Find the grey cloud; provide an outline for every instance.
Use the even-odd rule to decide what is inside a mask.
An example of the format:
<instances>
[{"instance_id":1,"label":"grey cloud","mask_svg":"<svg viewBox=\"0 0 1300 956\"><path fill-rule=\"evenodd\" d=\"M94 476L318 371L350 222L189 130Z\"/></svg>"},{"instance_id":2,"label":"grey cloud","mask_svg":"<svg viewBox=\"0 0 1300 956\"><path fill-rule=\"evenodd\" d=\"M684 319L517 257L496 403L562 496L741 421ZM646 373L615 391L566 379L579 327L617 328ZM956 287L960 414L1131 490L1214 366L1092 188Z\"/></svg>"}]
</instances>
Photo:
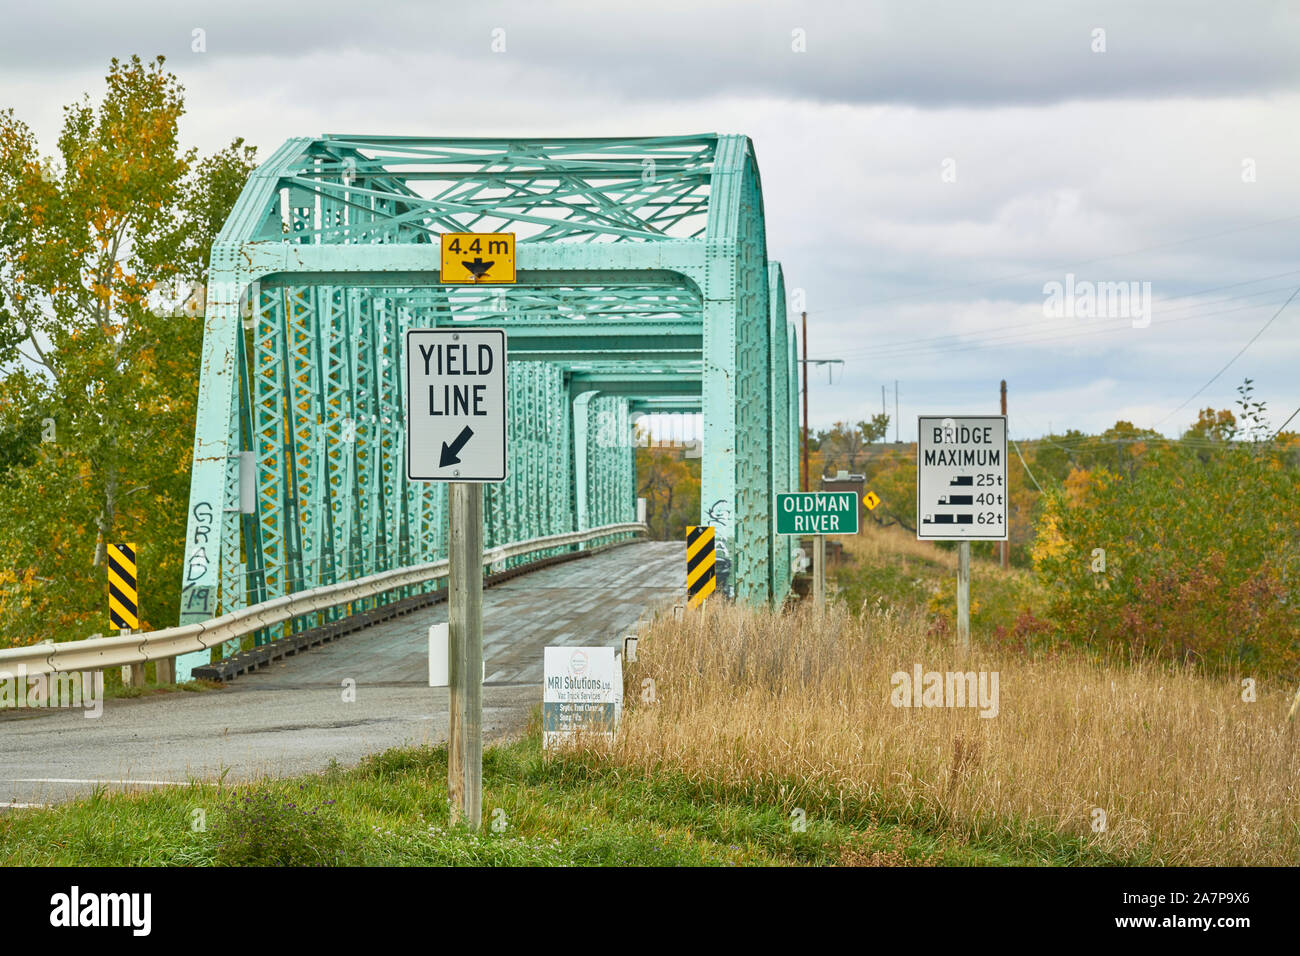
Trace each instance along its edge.
<instances>
[{"instance_id":1,"label":"grey cloud","mask_svg":"<svg viewBox=\"0 0 1300 956\"><path fill-rule=\"evenodd\" d=\"M1300 228L1263 228L1082 265L1096 258L1300 213L1300 188L1294 185L1297 23L1291 7L1270 3L939 3L776 5L661 2L613 7L587 2L347 4L322 0L309 6L228 2L191 10L128 2L80 9L61 2L9 12L0 39L0 104L52 124L69 85L99 97L103 87L78 78L103 73L110 56L163 52L188 89L185 139L209 148L244 134L270 153L285 137L326 131L627 135L720 130L753 134L762 168L772 254L783 261L789 286L808 290L812 355L848 355L850 364L832 389L814 380L810 407L815 424L878 409L880 383L902 378L904 438L916 413L993 407L999 377L1011 380L1013 412L1027 410L1037 426L1105 427L1133 407L1169 411L1207 377L1268 317L1266 308L1151 329L1149 335L1100 336L1008 349L874 357L870 345L1016 321L1016 311L1041 300L1042 283L1069 269L1093 279L1150 279L1164 297L1285 271L1300 253ZM1225 408L1240 374L1251 374L1283 417L1296 402L1289 320L1279 326L1198 402ZM959 161L959 184L941 185L938 163L952 155ZM1260 182L1243 186L1239 164L1246 155L1259 159ZM1106 28L1108 53L1089 53L1090 30ZM507 54L489 53L490 30L506 29ZM807 29L808 53L790 52L790 30ZM190 53L190 30L206 29L208 53ZM15 77L44 108L6 86Z\"/></svg>"},{"instance_id":2,"label":"grey cloud","mask_svg":"<svg viewBox=\"0 0 1300 956\"><path fill-rule=\"evenodd\" d=\"M0 41L0 71L42 72L103 65L112 56L165 54L174 60L190 57L191 29L206 30L209 58L251 59L267 55L289 60L356 49L382 49L396 56L423 52L458 66L445 82L458 89L493 88L502 62L543 72L532 80L553 85L553 92L594 87L629 100L661 98L695 99L723 94L778 95L824 102L913 104L927 106L1038 104L1074 99L1168 96L1222 96L1296 88L1300 75L1300 17L1293 6L1256 0L1183 3L970 3L966 2L838 3L666 2L605 7L585 0L558 2L400 2L371 5L324 0L308 6L241 2L199 5L189 10L165 3L127 2L90 6L60 0L9 11ZM490 30L506 30L507 54L494 58L489 50ZM1091 30L1106 30L1107 53L1090 52ZM791 31L806 30L807 53L791 52ZM478 76L464 61L480 60Z\"/></svg>"}]
</instances>

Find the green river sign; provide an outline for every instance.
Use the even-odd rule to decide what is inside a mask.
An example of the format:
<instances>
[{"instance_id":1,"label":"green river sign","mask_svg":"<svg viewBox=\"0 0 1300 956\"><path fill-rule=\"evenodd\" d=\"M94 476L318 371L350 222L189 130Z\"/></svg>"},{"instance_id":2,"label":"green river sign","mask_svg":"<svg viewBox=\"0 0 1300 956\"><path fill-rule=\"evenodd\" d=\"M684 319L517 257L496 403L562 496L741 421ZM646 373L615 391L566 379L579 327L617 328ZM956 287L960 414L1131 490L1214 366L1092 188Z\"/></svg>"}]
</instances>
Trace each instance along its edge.
<instances>
[{"instance_id":1,"label":"green river sign","mask_svg":"<svg viewBox=\"0 0 1300 956\"><path fill-rule=\"evenodd\" d=\"M778 534L791 535L812 535L855 534L859 532L859 505L857 493L853 492L824 492L786 493L776 495L777 511L776 529Z\"/></svg>"}]
</instances>

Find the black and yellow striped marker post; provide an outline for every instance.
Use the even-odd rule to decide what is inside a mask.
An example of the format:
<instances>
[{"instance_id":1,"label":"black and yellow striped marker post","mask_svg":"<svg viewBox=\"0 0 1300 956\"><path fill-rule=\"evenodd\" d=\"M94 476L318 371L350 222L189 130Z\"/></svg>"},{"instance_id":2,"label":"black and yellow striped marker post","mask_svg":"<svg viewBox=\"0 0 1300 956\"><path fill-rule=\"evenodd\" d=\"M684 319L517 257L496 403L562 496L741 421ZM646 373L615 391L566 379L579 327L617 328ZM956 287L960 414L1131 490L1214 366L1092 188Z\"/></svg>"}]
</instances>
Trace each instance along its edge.
<instances>
[{"instance_id":1,"label":"black and yellow striped marker post","mask_svg":"<svg viewBox=\"0 0 1300 956\"><path fill-rule=\"evenodd\" d=\"M108 582L110 627L122 630L134 630L139 628L138 576L136 558L136 546L131 544L119 545L109 544L108 549Z\"/></svg>"},{"instance_id":2,"label":"black and yellow striped marker post","mask_svg":"<svg viewBox=\"0 0 1300 956\"><path fill-rule=\"evenodd\" d=\"M715 529L710 526L687 526L687 590L689 607L698 607L716 588L715 568L716 557L715 546Z\"/></svg>"}]
</instances>

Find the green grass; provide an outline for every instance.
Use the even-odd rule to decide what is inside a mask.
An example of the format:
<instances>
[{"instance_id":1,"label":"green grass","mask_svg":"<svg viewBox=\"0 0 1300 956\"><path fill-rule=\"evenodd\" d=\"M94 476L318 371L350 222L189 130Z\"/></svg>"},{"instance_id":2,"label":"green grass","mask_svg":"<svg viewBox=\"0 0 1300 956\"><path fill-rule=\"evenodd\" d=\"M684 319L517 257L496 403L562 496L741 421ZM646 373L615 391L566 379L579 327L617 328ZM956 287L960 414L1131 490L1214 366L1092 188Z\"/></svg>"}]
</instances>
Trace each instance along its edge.
<instances>
[{"instance_id":1,"label":"green grass","mask_svg":"<svg viewBox=\"0 0 1300 956\"><path fill-rule=\"evenodd\" d=\"M841 560L830 565L829 578L838 598L843 599L855 612L864 606L890 608L924 607L940 581L949 572L937 561L925 561L912 558L905 562L899 556L885 563L869 563L856 560L846 552Z\"/></svg>"},{"instance_id":2,"label":"green grass","mask_svg":"<svg viewBox=\"0 0 1300 956\"><path fill-rule=\"evenodd\" d=\"M333 767L319 774L236 787L199 783L138 794L95 793L72 804L0 814L0 865L222 865L226 863L384 865L690 865L967 865L1108 863L1082 847L1045 833L1040 843L999 845L992 837L977 846L875 817L869 806L808 807L805 830L797 832L780 796L781 781L770 781L758 788L720 789L665 772L646 777L610 767L591 755L545 759L535 731L522 740L485 751L483 829L479 834L448 826L445 747L396 749L372 756L354 768ZM203 829L196 829L197 811L204 811Z\"/></svg>"},{"instance_id":3,"label":"green grass","mask_svg":"<svg viewBox=\"0 0 1300 956\"><path fill-rule=\"evenodd\" d=\"M446 747L396 749L373 755L354 768L332 767L323 773L236 787L200 783L137 794L97 794L56 808L0 813L0 865L500 865L513 866L590 865L1142 865L1150 860L1110 856L1087 842L1044 827L990 824L978 838L965 837L932 806L889 807L882 799L849 799L800 779L758 779L728 787L663 768L649 775L620 768L587 753L547 758L541 753L536 713L529 733L519 741L489 748L484 753L483 829L477 834L448 826ZM865 602L942 612L951 603L952 573L947 555L914 549L867 560L848 555L832 572L835 596L856 610ZM978 636L1042 601L1028 572L1016 569L1005 575L993 562L975 561L972 569L973 629ZM789 814L796 805L805 811L806 827L797 831ZM219 686L196 682L178 689L197 690ZM196 811L204 812L204 829L195 829ZM121 697L143 693L124 688ZM178 688L149 688L145 694Z\"/></svg>"},{"instance_id":4,"label":"green grass","mask_svg":"<svg viewBox=\"0 0 1300 956\"><path fill-rule=\"evenodd\" d=\"M178 692L202 692L224 688L223 683L202 679L194 679L178 683L159 683L149 680L142 688L122 684L119 679L118 683L105 683L103 699L124 699Z\"/></svg>"}]
</instances>

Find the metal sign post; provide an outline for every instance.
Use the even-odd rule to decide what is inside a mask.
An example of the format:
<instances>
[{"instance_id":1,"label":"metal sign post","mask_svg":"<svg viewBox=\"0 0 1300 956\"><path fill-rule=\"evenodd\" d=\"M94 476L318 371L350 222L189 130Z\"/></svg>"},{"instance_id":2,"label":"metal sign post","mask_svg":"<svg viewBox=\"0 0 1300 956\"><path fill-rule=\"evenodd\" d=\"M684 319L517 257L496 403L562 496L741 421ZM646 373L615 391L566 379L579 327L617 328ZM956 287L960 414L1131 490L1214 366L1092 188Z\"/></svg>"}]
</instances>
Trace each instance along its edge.
<instances>
[{"instance_id":1,"label":"metal sign post","mask_svg":"<svg viewBox=\"0 0 1300 956\"><path fill-rule=\"evenodd\" d=\"M970 541L960 541L958 548L958 569L956 602L957 600L957 637L959 650L963 655L969 652L970 646L969 596L970 584Z\"/></svg>"},{"instance_id":2,"label":"metal sign post","mask_svg":"<svg viewBox=\"0 0 1300 956\"><path fill-rule=\"evenodd\" d=\"M957 612L958 649L965 654L970 648L970 540L1008 540L1008 519L1007 430L1005 416L919 416L917 458L917 539L958 541Z\"/></svg>"},{"instance_id":3,"label":"metal sign post","mask_svg":"<svg viewBox=\"0 0 1300 956\"><path fill-rule=\"evenodd\" d=\"M822 609L825 603L826 577L826 534L859 534L860 505L857 492L824 491L809 493L777 493L776 533L780 535L813 534L814 542L812 598L815 606Z\"/></svg>"},{"instance_id":4,"label":"metal sign post","mask_svg":"<svg viewBox=\"0 0 1300 956\"><path fill-rule=\"evenodd\" d=\"M506 477L507 342L504 330L443 328L409 330L406 339L406 459L408 480L449 482L448 667L449 706L448 783L451 822L477 830L481 824L482 794L482 683L484 678L482 623L483 555L482 482L502 482Z\"/></svg>"},{"instance_id":5,"label":"metal sign post","mask_svg":"<svg viewBox=\"0 0 1300 956\"><path fill-rule=\"evenodd\" d=\"M814 571L813 592L814 606L821 610L825 604L825 562L826 558L825 535L817 533L814 537Z\"/></svg>"}]
</instances>

